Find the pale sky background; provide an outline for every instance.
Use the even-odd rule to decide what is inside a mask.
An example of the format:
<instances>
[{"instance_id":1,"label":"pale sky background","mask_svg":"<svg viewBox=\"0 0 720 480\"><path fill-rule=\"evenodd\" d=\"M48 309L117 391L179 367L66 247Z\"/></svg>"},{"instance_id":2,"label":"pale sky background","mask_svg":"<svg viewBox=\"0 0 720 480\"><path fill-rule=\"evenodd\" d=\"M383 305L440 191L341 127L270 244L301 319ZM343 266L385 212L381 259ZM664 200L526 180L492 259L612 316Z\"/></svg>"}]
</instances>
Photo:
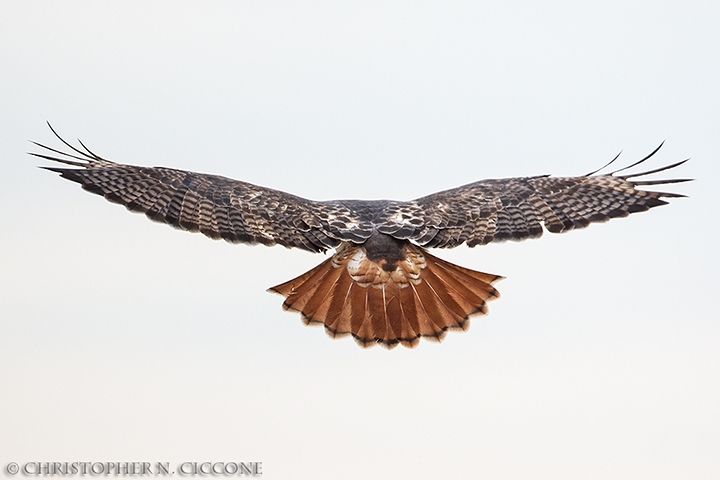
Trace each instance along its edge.
<instances>
[{"instance_id":1,"label":"pale sky background","mask_svg":"<svg viewBox=\"0 0 720 480\"><path fill-rule=\"evenodd\" d=\"M720 181L720 3L712 1L300 2L92 2L0 2L0 465L38 461L148 462L261 461L267 479L501 479L720 479L720 358L718 185ZM35 166L48 163L27 156L31 139L58 146L45 121L69 139L81 138L93 151L116 161L216 173L318 199L351 197L409 199L483 178L540 174L577 175L593 170L623 150L620 165L629 165L667 140L649 169L691 157L692 161L667 175L697 178L696 182L665 187L690 196L646 213L532 241L433 252L463 266L506 276L487 317L475 317L468 333L450 333L441 344L422 341L416 349L361 349L350 339L334 340L281 309L282 298L264 290L305 272L324 257L280 247L235 246L154 224Z\"/></svg>"}]
</instances>

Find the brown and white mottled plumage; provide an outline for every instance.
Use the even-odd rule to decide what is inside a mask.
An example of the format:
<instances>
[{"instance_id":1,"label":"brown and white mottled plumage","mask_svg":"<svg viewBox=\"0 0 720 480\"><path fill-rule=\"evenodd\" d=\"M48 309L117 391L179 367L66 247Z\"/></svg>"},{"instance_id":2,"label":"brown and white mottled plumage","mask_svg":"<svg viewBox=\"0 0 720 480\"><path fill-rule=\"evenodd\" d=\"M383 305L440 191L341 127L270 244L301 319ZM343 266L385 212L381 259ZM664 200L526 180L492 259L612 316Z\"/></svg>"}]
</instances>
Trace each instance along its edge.
<instances>
[{"instance_id":1,"label":"brown and white mottled plumage","mask_svg":"<svg viewBox=\"0 0 720 480\"><path fill-rule=\"evenodd\" d=\"M114 163L91 152L80 141L81 151L58 137L74 153L68 153L35 143L55 155L32 153L38 157L80 168L43 167L82 185L84 189L126 206L129 210L146 214L150 219L228 242L288 246L316 252L335 249L333 256L305 274L270 289L287 297L282 307L300 312L305 323L321 323L332 337L351 335L363 348L378 343L391 349L399 343L412 348L423 337L440 341L449 329L467 329L469 316L488 312L486 303L500 296L492 285L502 277L460 267L429 254L425 248L451 248L465 243L471 247L499 241L541 237L544 227L551 232L560 233L668 203L663 198L684 196L679 194L640 190L638 186L678 183L688 179L654 180L635 180L640 177L677 167L685 161L633 175L617 174L649 159L659 148L635 164L609 174L572 177L541 176L484 180L409 201L363 200L312 201L283 192L224 177L161 167L144 167Z\"/></svg>"}]
</instances>

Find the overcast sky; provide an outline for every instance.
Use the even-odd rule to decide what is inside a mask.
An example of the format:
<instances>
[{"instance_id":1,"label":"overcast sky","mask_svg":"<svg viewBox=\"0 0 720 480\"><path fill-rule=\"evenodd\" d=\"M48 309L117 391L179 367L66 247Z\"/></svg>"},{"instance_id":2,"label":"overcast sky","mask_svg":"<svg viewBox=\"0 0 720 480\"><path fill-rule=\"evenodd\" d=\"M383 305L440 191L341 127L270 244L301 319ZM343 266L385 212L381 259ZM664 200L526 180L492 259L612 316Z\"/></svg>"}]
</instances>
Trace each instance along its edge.
<instances>
[{"instance_id":1,"label":"overcast sky","mask_svg":"<svg viewBox=\"0 0 720 480\"><path fill-rule=\"evenodd\" d=\"M566 479L711 479L720 477L720 340L717 187L720 175L720 4L711 1L501 2L153 2L6 1L0 4L0 465L35 461L150 462L262 462L266 479L469 478ZM148 221L35 166L48 163L28 156L33 140L59 147L44 121L71 140L79 138L96 153L119 162L176 167L224 175L316 199L367 198L409 199L484 178L541 174L582 175L599 167L623 150L619 165L629 165L666 141L648 169L691 157L692 161L665 175L696 178L696 182L664 187L690 196L646 213L539 240L432 252L460 265L505 276L487 317L474 317L467 333L450 332L441 344L424 341L415 349L360 349L350 338L335 340L281 308L282 298L264 290L307 271L325 257L279 247L229 245Z\"/></svg>"}]
</instances>

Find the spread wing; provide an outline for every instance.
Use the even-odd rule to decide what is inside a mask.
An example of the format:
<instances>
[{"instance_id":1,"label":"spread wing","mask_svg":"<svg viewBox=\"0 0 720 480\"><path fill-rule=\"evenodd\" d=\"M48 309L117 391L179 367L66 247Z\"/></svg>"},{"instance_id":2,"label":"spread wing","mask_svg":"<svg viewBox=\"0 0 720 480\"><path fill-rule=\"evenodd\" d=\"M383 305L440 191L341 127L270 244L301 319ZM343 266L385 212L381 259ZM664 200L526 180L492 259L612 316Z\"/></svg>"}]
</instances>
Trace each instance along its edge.
<instances>
[{"instance_id":1,"label":"spread wing","mask_svg":"<svg viewBox=\"0 0 720 480\"><path fill-rule=\"evenodd\" d=\"M267 245L277 244L317 252L336 247L343 241L363 242L372 232L372 223L355 218L355 213L339 202L316 202L287 193L219 176L162 167L147 167L115 163L93 153L79 140L82 149L73 146L61 138L50 125L53 132L72 153L65 152L34 142L52 154L30 153L35 156L74 167L43 167L81 185L83 189L102 196L112 202L122 204L132 211L144 213L152 220L165 223L177 228L193 232L201 232L212 239L222 239L234 243L259 243Z\"/></svg>"},{"instance_id":2,"label":"spread wing","mask_svg":"<svg viewBox=\"0 0 720 480\"><path fill-rule=\"evenodd\" d=\"M466 242L471 247L498 241L534 238L542 235L544 226L549 232L560 233L617 217L622 217L667 203L663 198L685 196L674 193L646 191L637 187L685 182L691 179L646 180L638 178L677 167L688 160L645 172L625 175L616 174L643 163L658 151L659 147L650 154L632 165L608 174L595 175L596 171L580 177L557 177L545 176L484 180L417 199L413 202L415 215L421 215L423 228L415 230L409 238L426 247L454 247Z\"/></svg>"},{"instance_id":3,"label":"spread wing","mask_svg":"<svg viewBox=\"0 0 720 480\"><path fill-rule=\"evenodd\" d=\"M115 163L96 155L80 142L82 150L66 142L50 127L53 132L73 154L34 143L52 154L31 154L38 157L75 167L43 167L80 184L84 189L126 206L129 210L144 213L151 219L185 230L202 233L214 239L224 239L230 242L277 244L316 252L339 246L341 242L363 243L375 230L399 239L411 240L425 247L453 247L466 243L470 246L511 239L516 240L539 237L545 229L558 233L666 204L663 198L684 196L679 194L645 191L636 187L684 182L689 179L641 180L636 178L678 167L685 161L649 171L630 175L616 175L649 159L660 147L635 164L609 174L574 177L555 177L545 176L484 180L407 202L382 200L374 201L345 200L339 201L313 201L283 192L219 176L162 167L146 167Z\"/></svg>"}]
</instances>

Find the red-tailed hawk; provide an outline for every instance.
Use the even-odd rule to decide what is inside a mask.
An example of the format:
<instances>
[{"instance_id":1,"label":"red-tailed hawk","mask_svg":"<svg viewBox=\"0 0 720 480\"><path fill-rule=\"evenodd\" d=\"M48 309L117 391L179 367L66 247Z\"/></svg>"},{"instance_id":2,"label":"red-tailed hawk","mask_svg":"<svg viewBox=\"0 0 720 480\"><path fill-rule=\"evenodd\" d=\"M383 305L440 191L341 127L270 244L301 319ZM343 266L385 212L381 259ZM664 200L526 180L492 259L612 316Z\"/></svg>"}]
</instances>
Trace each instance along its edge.
<instances>
[{"instance_id":1,"label":"red-tailed hawk","mask_svg":"<svg viewBox=\"0 0 720 480\"><path fill-rule=\"evenodd\" d=\"M504 277L463 268L429 254L426 248L452 248L464 243L471 247L493 242L541 237L544 226L549 232L560 233L668 203L663 198L684 196L679 194L640 190L636 187L684 182L690 179L637 180L646 175L672 169L688 160L632 175L617 175L649 159L660 147L634 165L606 174L592 173L576 177L540 176L484 180L409 201L375 200L347 200L313 201L275 190L219 176L161 167L146 167L114 163L93 153L80 142L80 149L66 142L50 128L71 153L34 143L52 154L35 153L31 155L79 168L42 167L80 184L82 188L157 221L228 242L286 246L317 252L335 249L335 255L299 277L269 289L286 297L282 308L299 312L306 324L323 324L330 337L352 336L364 348L378 343L391 349L398 344L413 348L422 337L440 341L449 329L467 330L469 316L487 313L487 302L500 296L492 284Z\"/></svg>"}]
</instances>

